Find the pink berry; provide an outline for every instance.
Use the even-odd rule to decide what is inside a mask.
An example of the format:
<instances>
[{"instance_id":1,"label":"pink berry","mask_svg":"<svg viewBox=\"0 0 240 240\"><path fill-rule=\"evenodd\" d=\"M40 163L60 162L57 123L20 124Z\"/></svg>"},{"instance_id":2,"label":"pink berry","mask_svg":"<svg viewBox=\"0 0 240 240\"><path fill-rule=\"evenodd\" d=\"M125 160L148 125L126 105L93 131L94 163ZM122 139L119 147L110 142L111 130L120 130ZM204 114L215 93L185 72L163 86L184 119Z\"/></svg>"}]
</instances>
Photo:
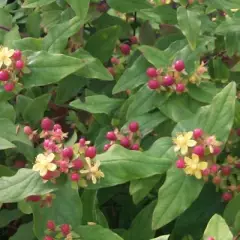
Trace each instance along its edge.
<instances>
[{"instance_id":1,"label":"pink berry","mask_svg":"<svg viewBox=\"0 0 240 240\"><path fill-rule=\"evenodd\" d=\"M22 52L19 50L15 50L13 56L11 56L15 59L13 60L20 60L22 56Z\"/></svg>"},{"instance_id":2,"label":"pink berry","mask_svg":"<svg viewBox=\"0 0 240 240\"><path fill-rule=\"evenodd\" d=\"M215 185L219 185L221 182L221 178L219 176L215 176L212 181Z\"/></svg>"},{"instance_id":3,"label":"pink berry","mask_svg":"<svg viewBox=\"0 0 240 240\"><path fill-rule=\"evenodd\" d=\"M193 135L194 139L196 139L200 138L203 134L203 130L199 128L198 128L193 131Z\"/></svg>"},{"instance_id":4,"label":"pink berry","mask_svg":"<svg viewBox=\"0 0 240 240\"><path fill-rule=\"evenodd\" d=\"M120 49L123 55L129 55L131 50L130 46L127 44L121 44L120 47Z\"/></svg>"},{"instance_id":5,"label":"pink berry","mask_svg":"<svg viewBox=\"0 0 240 240\"><path fill-rule=\"evenodd\" d=\"M78 170L83 168L84 167L84 163L81 159L77 159L73 161L73 163L72 161L73 169Z\"/></svg>"},{"instance_id":6,"label":"pink berry","mask_svg":"<svg viewBox=\"0 0 240 240\"><path fill-rule=\"evenodd\" d=\"M179 158L176 162L176 167L180 169L186 168L185 167L185 162L183 158Z\"/></svg>"},{"instance_id":7,"label":"pink berry","mask_svg":"<svg viewBox=\"0 0 240 240\"><path fill-rule=\"evenodd\" d=\"M10 77L9 72L6 70L1 70L0 73L0 81L8 81Z\"/></svg>"},{"instance_id":8,"label":"pink berry","mask_svg":"<svg viewBox=\"0 0 240 240\"><path fill-rule=\"evenodd\" d=\"M111 75L114 76L116 75L115 69L112 67L108 67L108 70Z\"/></svg>"},{"instance_id":9,"label":"pink berry","mask_svg":"<svg viewBox=\"0 0 240 240\"><path fill-rule=\"evenodd\" d=\"M210 168L211 173L215 174L216 173L218 172L219 166L217 164L213 164Z\"/></svg>"},{"instance_id":10,"label":"pink berry","mask_svg":"<svg viewBox=\"0 0 240 240\"><path fill-rule=\"evenodd\" d=\"M42 119L41 124L41 128L46 131L49 131L53 129L54 123L52 120L46 117L47 118Z\"/></svg>"},{"instance_id":11,"label":"pink berry","mask_svg":"<svg viewBox=\"0 0 240 240\"><path fill-rule=\"evenodd\" d=\"M163 81L163 85L166 86L171 86L174 82L174 78L172 76L166 75L165 77L164 75Z\"/></svg>"},{"instance_id":12,"label":"pink berry","mask_svg":"<svg viewBox=\"0 0 240 240\"><path fill-rule=\"evenodd\" d=\"M80 179L80 175L77 173L72 173L71 176L71 180L76 182Z\"/></svg>"},{"instance_id":13,"label":"pink berry","mask_svg":"<svg viewBox=\"0 0 240 240\"><path fill-rule=\"evenodd\" d=\"M148 77L153 78L158 76L157 69L152 67L151 67L147 69L146 73Z\"/></svg>"},{"instance_id":14,"label":"pink berry","mask_svg":"<svg viewBox=\"0 0 240 240\"><path fill-rule=\"evenodd\" d=\"M45 235L44 240L54 240L54 238L50 236L46 236Z\"/></svg>"},{"instance_id":15,"label":"pink berry","mask_svg":"<svg viewBox=\"0 0 240 240\"><path fill-rule=\"evenodd\" d=\"M156 80L152 79L148 81L148 87L153 90L158 89L160 87L160 83Z\"/></svg>"},{"instance_id":16,"label":"pink berry","mask_svg":"<svg viewBox=\"0 0 240 240\"><path fill-rule=\"evenodd\" d=\"M221 151L221 148L217 146L216 145L213 149L213 154L215 155L219 155Z\"/></svg>"},{"instance_id":17,"label":"pink berry","mask_svg":"<svg viewBox=\"0 0 240 240\"><path fill-rule=\"evenodd\" d=\"M185 85L181 83L178 83L176 86L176 92L179 93L183 93L185 90Z\"/></svg>"},{"instance_id":18,"label":"pink berry","mask_svg":"<svg viewBox=\"0 0 240 240\"><path fill-rule=\"evenodd\" d=\"M32 130L30 126L25 126L24 129L24 133L27 135L31 135L33 131Z\"/></svg>"},{"instance_id":19,"label":"pink berry","mask_svg":"<svg viewBox=\"0 0 240 240\"><path fill-rule=\"evenodd\" d=\"M73 154L73 149L71 147L67 147L63 149L62 154L64 158L68 158L71 159L72 158L74 153Z\"/></svg>"},{"instance_id":20,"label":"pink berry","mask_svg":"<svg viewBox=\"0 0 240 240\"><path fill-rule=\"evenodd\" d=\"M204 155L205 150L203 146L202 145L198 145L193 148L193 153L199 156L199 157L203 157Z\"/></svg>"},{"instance_id":21,"label":"pink berry","mask_svg":"<svg viewBox=\"0 0 240 240\"><path fill-rule=\"evenodd\" d=\"M222 173L224 176L229 176L231 173L231 167L229 166L223 166L221 167Z\"/></svg>"},{"instance_id":22,"label":"pink berry","mask_svg":"<svg viewBox=\"0 0 240 240\"><path fill-rule=\"evenodd\" d=\"M50 180L53 176L51 171L49 171L46 173L47 174L43 176L42 179L46 180Z\"/></svg>"},{"instance_id":23,"label":"pink berry","mask_svg":"<svg viewBox=\"0 0 240 240\"><path fill-rule=\"evenodd\" d=\"M86 149L85 156L90 158L94 158L96 155L96 149L93 145L92 147L89 147Z\"/></svg>"},{"instance_id":24,"label":"pink berry","mask_svg":"<svg viewBox=\"0 0 240 240\"><path fill-rule=\"evenodd\" d=\"M240 128L236 130L237 135L240 136Z\"/></svg>"},{"instance_id":25,"label":"pink berry","mask_svg":"<svg viewBox=\"0 0 240 240\"><path fill-rule=\"evenodd\" d=\"M38 202L43 198L39 195L32 195L26 198L28 199L25 200L33 202Z\"/></svg>"},{"instance_id":26,"label":"pink berry","mask_svg":"<svg viewBox=\"0 0 240 240\"><path fill-rule=\"evenodd\" d=\"M229 202L232 198L232 194L230 192L226 192L222 194L222 198L225 202Z\"/></svg>"},{"instance_id":27,"label":"pink berry","mask_svg":"<svg viewBox=\"0 0 240 240\"><path fill-rule=\"evenodd\" d=\"M24 62L21 60L17 60L15 64L15 67L19 70L23 69L24 67Z\"/></svg>"},{"instance_id":28,"label":"pink berry","mask_svg":"<svg viewBox=\"0 0 240 240\"><path fill-rule=\"evenodd\" d=\"M208 168L204 169L206 170L202 170L202 175L205 176L209 176L210 172L210 169Z\"/></svg>"},{"instance_id":29,"label":"pink berry","mask_svg":"<svg viewBox=\"0 0 240 240\"><path fill-rule=\"evenodd\" d=\"M133 150L138 151L140 148L139 144L133 144L131 148L131 150Z\"/></svg>"},{"instance_id":30,"label":"pink berry","mask_svg":"<svg viewBox=\"0 0 240 240\"><path fill-rule=\"evenodd\" d=\"M17 168L24 168L26 164L26 162L22 160L17 160L16 162L15 160L14 166Z\"/></svg>"},{"instance_id":31,"label":"pink berry","mask_svg":"<svg viewBox=\"0 0 240 240\"><path fill-rule=\"evenodd\" d=\"M175 70L179 72L180 72L185 69L185 66L184 61L180 60L177 60L174 65Z\"/></svg>"},{"instance_id":32,"label":"pink berry","mask_svg":"<svg viewBox=\"0 0 240 240\"><path fill-rule=\"evenodd\" d=\"M10 82L4 85L4 87L5 91L8 92L12 92L15 87L14 83Z\"/></svg>"},{"instance_id":33,"label":"pink berry","mask_svg":"<svg viewBox=\"0 0 240 240\"><path fill-rule=\"evenodd\" d=\"M60 124L54 124L53 129L54 131L61 130L62 130L62 128Z\"/></svg>"},{"instance_id":34,"label":"pink berry","mask_svg":"<svg viewBox=\"0 0 240 240\"><path fill-rule=\"evenodd\" d=\"M86 141L85 138L80 138L79 143L80 146L85 146Z\"/></svg>"},{"instance_id":35,"label":"pink berry","mask_svg":"<svg viewBox=\"0 0 240 240\"><path fill-rule=\"evenodd\" d=\"M114 64L118 65L120 62L120 60L118 58L114 57L111 58L111 63Z\"/></svg>"},{"instance_id":36,"label":"pink berry","mask_svg":"<svg viewBox=\"0 0 240 240\"><path fill-rule=\"evenodd\" d=\"M54 221L52 220L48 220L47 225L47 229L52 230L50 231L55 231L56 226Z\"/></svg>"},{"instance_id":37,"label":"pink berry","mask_svg":"<svg viewBox=\"0 0 240 240\"><path fill-rule=\"evenodd\" d=\"M68 167L69 169L68 162L67 161L61 160L59 162L60 171L63 172L68 172Z\"/></svg>"},{"instance_id":38,"label":"pink berry","mask_svg":"<svg viewBox=\"0 0 240 240\"><path fill-rule=\"evenodd\" d=\"M139 130L139 126L138 122L131 122L128 127L131 132L133 132L133 133L138 131Z\"/></svg>"},{"instance_id":39,"label":"pink berry","mask_svg":"<svg viewBox=\"0 0 240 240\"><path fill-rule=\"evenodd\" d=\"M137 44L138 42L138 38L135 36L133 36L130 38L131 44Z\"/></svg>"},{"instance_id":40,"label":"pink berry","mask_svg":"<svg viewBox=\"0 0 240 240\"><path fill-rule=\"evenodd\" d=\"M206 240L216 240L212 237L210 237Z\"/></svg>"},{"instance_id":41,"label":"pink berry","mask_svg":"<svg viewBox=\"0 0 240 240\"><path fill-rule=\"evenodd\" d=\"M125 137L120 140L120 145L121 145L126 148L129 148L130 146L130 141L128 137Z\"/></svg>"},{"instance_id":42,"label":"pink berry","mask_svg":"<svg viewBox=\"0 0 240 240\"><path fill-rule=\"evenodd\" d=\"M111 146L111 144L105 144L104 147L104 151L107 151Z\"/></svg>"},{"instance_id":43,"label":"pink berry","mask_svg":"<svg viewBox=\"0 0 240 240\"><path fill-rule=\"evenodd\" d=\"M112 131L111 131L106 134L106 138L111 141L116 141L117 139L116 134Z\"/></svg>"},{"instance_id":44,"label":"pink berry","mask_svg":"<svg viewBox=\"0 0 240 240\"><path fill-rule=\"evenodd\" d=\"M70 232L70 226L67 224L62 224L60 227L61 231L64 236L67 236Z\"/></svg>"}]
</instances>

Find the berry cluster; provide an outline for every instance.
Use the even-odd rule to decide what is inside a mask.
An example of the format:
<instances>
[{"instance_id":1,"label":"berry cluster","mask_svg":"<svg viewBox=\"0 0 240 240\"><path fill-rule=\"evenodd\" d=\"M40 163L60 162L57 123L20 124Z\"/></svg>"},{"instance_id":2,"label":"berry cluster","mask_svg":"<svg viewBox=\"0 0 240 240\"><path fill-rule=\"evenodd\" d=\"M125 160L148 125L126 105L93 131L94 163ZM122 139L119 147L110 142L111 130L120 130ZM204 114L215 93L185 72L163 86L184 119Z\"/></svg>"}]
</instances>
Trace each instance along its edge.
<instances>
[{"instance_id":1,"label":"berry cluster","mask_svg":"<svg viewBox=\"0 0 240 240\"><path fill-rule=\"evenodd\" d=\"M7 47L0 46L0 80L5 90L5 91L10 92L14 90L16 84L19 80L19 78L25 73L23 72L27 72L27 68L25 67L26 63L26 59L22 56L22 52L19 50L8 49Z\"/></svg>"},{"instance_id":2,"label":"berry cluster","mask_svg":"<svg viewBox=\"0 0 240 240\"><path fill-rule=\"evenodd\" d=\"M72 146L65 146L64 140L68 135L62 131L62 127L58 124L54 124L52 120L48 118L44 118L41 122L42 132L38 135L37 131L33 131L29 126L24 127L24 132L32 139L33 137L43 139L42 145L45 153L40 154L36 157L36 161L33 167L33 170L38 172L44 181L48 181L49 180L53 182L62 174L67 174L72 182L79 186L83 187L87 186L87 180L89 180L96 184L97 180L104 177L104 173L99 170L100 162L95 159L96 155L96 148L93 146L89 146L90 142L86 141L83 137L78 142Z\"/></svg>"},{"instance_id":3,"label":"berry cluster","mask_svg":"<svg viewBox=\"0 0 240 240\"><path fill-rule=\"evenodd\" d=\"M148 86L150 89L155 90L159 92L164 91L175 92L179 94L183 93L187 90L186 87L188 83L188 82L195 83L200 83L202 78L202 74L206 72L206 69L203 64L201 64L193 75L189 77L186 72L185 69L185 65L184 61L180 60L177 60L173 65L172 67L169 67L167 72L164 72L163 69L157 69L153 67L148 68L146 72L147 76L149 77Z\"/></svg>"},{"instance_id":4,"label":"berry cluster","mask_svg":"<svg viewBox=\"0 0 240 240\"><path fill-rule=\"evenodd\" d=\"M43 196L38 195L34 195L28 196L25 200L28 202L40 202L40 207L50 207L52 204L52 202L55 197L55 195L53 194L49 194L51 193L47 194Z\"/></svg>"},{"instance_id":5,"label":"berry cluster","mask_svg":"<svg viewBox=\"0 0 240 240\"><path fill-rule=\"evenodd\" d=\"M110 143L105 145L104 147L104 151L106 151L114 144L119 144L124 147L128 149L135 150L137 151L140 150L140 139L141 135L139 130L139 126L138 122L131 122L128 126L128 130L127 135L120 132L117 129L113 131L107 132L106 137L110 142Z\"/></svg>"}]
</instances>

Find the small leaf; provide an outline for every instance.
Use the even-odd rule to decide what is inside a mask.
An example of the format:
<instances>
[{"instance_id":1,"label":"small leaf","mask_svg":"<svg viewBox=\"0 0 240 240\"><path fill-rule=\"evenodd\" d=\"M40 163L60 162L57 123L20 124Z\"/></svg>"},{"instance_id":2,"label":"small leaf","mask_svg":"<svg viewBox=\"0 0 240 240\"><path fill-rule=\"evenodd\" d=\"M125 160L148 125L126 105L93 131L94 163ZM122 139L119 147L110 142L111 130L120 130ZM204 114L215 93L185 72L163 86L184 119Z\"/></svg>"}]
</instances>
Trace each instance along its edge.
<instances>
[{"instance_id":1,"label":"small leaf","mask_svg":"<svg viewBox=\"0 0 240 240\"><path fill-rule=\"evenodd\" d=\"M5 139L4 139L0 137L0 150L3 150L12 148L16 148L16 146L10 142Z\"/></svg>"}]
</instances>

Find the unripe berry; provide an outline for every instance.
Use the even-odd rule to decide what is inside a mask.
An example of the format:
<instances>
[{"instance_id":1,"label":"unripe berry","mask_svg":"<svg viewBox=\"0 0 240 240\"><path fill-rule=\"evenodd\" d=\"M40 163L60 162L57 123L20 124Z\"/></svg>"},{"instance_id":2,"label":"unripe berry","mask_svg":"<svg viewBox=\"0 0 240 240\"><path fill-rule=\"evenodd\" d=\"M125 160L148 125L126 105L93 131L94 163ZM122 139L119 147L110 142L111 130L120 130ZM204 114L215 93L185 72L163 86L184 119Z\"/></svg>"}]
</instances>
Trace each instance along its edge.
<instances>
[{"instance_id":1,"label":"unripe berry","mask_svg":"<svg viewBox=\"0 0 240 240\"><path fill-rule=\"evenodd\" d=\"M26 164L26 162L22 160L17 160L16 162L15 160L14 167L19 168L24 168Z\"/></svg>"},{"instance_id":2,"label":"unripe berry","mask_svg":"<svg viewBox=\"0 0 240 240\"><path fill-rule=\"evenodd\" d=\"M183 158L179 158L176 162L176 167L180 169L186 168L185 167L185 162Z\"/></svg>"},{"instance_id":3,"label":"unripe berry","mask_svg":"<svg viewBox=\"0 0 240 240\"><path fill-rule=\"evenodd\" d=\"M70 226L67 224L62 224L60 227L61 231L64 236L67 236L70 232Z\"/></svg>"},{"instance_id":4,"label":"unripe berry","mask_svg":"<svg viewBox=\"0 0 240 240\"><path fill-rule=\"evenodd\" d=\"M213 164L210 168L211 173L215 174L216 173L218 172L219 166L217 164Z\"/></svg>"},{"instance_id":5,"label":"unripe berry","mask_svg":"<svg viewBox=\"0 0 240 240\"><path fill-rule=\"evenodd\" d=\"M14 83L10 82L6 84L5 83L4 88L6 92L10 92L13 91L13 90L15 87Z\"/></svg>"},{"instance_id":6,"label":"unripe berry","mask_svg":"<svg viewBox=\"0 0 240 240\"><path fill-rule=\"evenodd\" d=\"M15 50L13 56L11 56L15 59L13 60L20 60L22 56L22 52L19 50Z\"/></svg>"},{"instance_id":7,"label":"unripe berry","mask_svg":"<svg viewBox=\"0 0 240 240\"><path fill-rule=\"evenodd\" d=\"M185 69L185 66L184 61L180 60L177 60L174 65L175 70L179 72L180 72Z\"/></svg>"},{"instance_id":8,"label":"unripe berry","mask_svg":"<svg viewBox=\"0 0 240 240\"><path fill-rule=\"evenodd\" d=\"M129 148L130 146L130 141L128 137L125 137L120 140L120 145L126 148Z\"/></svg>"},{"instance_id":9,"label":"unripe berry","mask_svg":"<svg viewBox=\"0 0 240 240\"><path fill-rule=\"evenodd\" d=\"M54 131L61 130L62 130L62 128L60 124L54 124L53 129Z\"/></svg>"},{"instance_id":10,"label":"unripe berry","mask_svg":"<svg viewBox=\"0 0 240 240\"><path fill-rule=\"evenodd\" d=\"M131 150L133 150L138 151L140 148L139 144L133 144L131 148Z\"/></svg>"},{"instance_id":11,"label":"unripe berry","mask_svg":"<svg viewBox=\"0 0 240 240\"><path fill-rule=\"evenodd\" d=\"M73 149L71 147L68 147L64 148L62 152L62 156L65 158L67 158L71 159L72 158L74 153L73 154Z\"/></svg>"},{"instance_id":12,"label":"unripe berry","mask_svg":"<svg viewBox=\"0 0 240 240\"><path fill-rule=\"evenodd\" d=\"M114 64L118 65L120 62L120 60L118 58L114 57L111 58L111 63Z\"/></svg>"},{"instance_id":13,"label":"unripe berry","mask_svg":"<svg viewBox=\"0 0 240 240\"><path fill-rule=\"evenodd\" d=\"M85 138L80 138L79 143L80 146L85 146L86 141Z\"/></svg>"},{"instance_id":14,"label":"unripe berry","mask_svg":"<svg viewBox=\"0 0 240 240\"><path fill-rule=\"evenodd\" d=\"M50 231L55 231L56 226L54 221L52 220L48 220L47 225L47 229L52 230Z\"/></svg>"},{"instance_id":15,"label":"unripe berry","mask_svg":"<svg viewBox=\"0 0 240 240\"><path fill-rule=\"evenodd\" d=\"M113 67L109 67L107 68L109 72L112 76L114 76L116 75L116 73Z\"/></svg>"},{"instance_id":16,"label":"unripe berry","mask_svg":"<svg viewBox=\"0 0 240 240\"><path fill-rule=\"evenodd\" d=\"M45 235L44 240L54 240L54 238L50 236L46 236Z\"/></svg>"},{"instance_id":17,"label":"unripe berry","mask_svg":"<svg viewBox=\"0 0 240 240\"><path fill-rule=\"evenodd\" d=\"M24 62L21 60L17 60L15 64L15 67L19 70L23 69L24 67Z\"/></svg>"},{"instance_id":18,"label":"unripe berry","mask_svg":"<svg viewBox=\"0 0 240 240\"><path fill-rule=\"evenodd\" d=\"M202 170L202 175L205 176L209 176L210 172L210 169L208 168L204 169L206 170Z\"/></svg>"},{"instance_id":19,"label":"unripe berry","mask_svg":"<svg viewBox=\"0 0 240 240\"><path fill-rule=\"evenodd\" d=\"M149 68L148 68L146 72L147 76L151 78L156 77L158 76L157 69L152 67L151 67Z\"/></svg>"},{"instance_id":20,"label":"unripe berry","mask_svg":"<svg viewBox=\"0 0 240 240\"><path fill-rule=\"evenodd\" d=\"M24 129L24 133L27 135L31 135L33 132L30 126L25 126Z\"/></svg>"},{"instance_id":21,"label":"unripe berry","mask_svg":"<svg viewBox=\"0 0 240 240\"><path fill-rule=\"evenodd\" d=\"M46 131L52 130L54 125L54 122L50 119L46 117L47 118L42 119L41 124L41 128Z\"/></svg>"},{"instance_id":22,"label":"unripe berry","mask_svg":"<svg viewBox=\"0 0 240 240\"><path fill-rule=\"evenodd\" d=\"M185 90L185 85L181 83L180 83L176 85L176 92L179 93L183 93Z\"/></svg>"},{"instance_id":23,"label":"unripe berry","mask_svg":"<svg viewBox=\"0 0 240 240\"><path fill-rule=\"evenodd\" d=\"M111 146L111 144L105 144L104 147L104 151L107 151Z\"/></svg>"},{"instance_id":24,"label":"unripe berry","mask_svg":"<svg viewBox=\"0 0 240 240\"><path fill-rule=\"evenodd\" d=\"M117 139L116 134L112 131L111 131L106 134L106 138L111 141L116 141Z\"/></svg>"},{"instance_id":25,"label":"unripe berry","mask_svg":"<svg viewBox=\"0 0 240 240\"><path fill-rule=\"evenodd\" d=\"M225 176L229 176L231 173L231 167L229 166L222 166L221 171L222 169L222 174Z\"/></svg>"},{"instance_id":26,"label":"unripe berry","mask_svg":"<svg viewBox=\"0 0 240 240\"><path fill-rule=\"evenodd\" d=\"M148 87L153 90L158 89L160 87L160 83L156 80L152 79L148 81Z\"/></svg>"},{"instance_id":27,"label":"unripe berry","mask_svg":"<svg viewBox=\"0 0 240 240\"><path fill-rule=\"evenodd\" d=\"M120 49L123 55L129 55L131 50L130 46L127 44L121 44L120 47Z\"/></svg>"},{"instance_id":28,"label":"unripe berry","mask_svg":"<svg viewBox=\"0 0 240 240\"><path fill-rule=\"evenodd\" d=\"M131 122L128 127L131 132L133 132L133 133L138 131L139 130L139 126L138 122Z\"/></svg>"},{"instance_id":29,"label":"unripe berry","mask_svg":"<svg viewBox=\"0 0 240 240\"><path fill-rule=\"evenodd\" d=\"M40 200L43 198L39 195L33 195L28 197L27 198L26 200L28 201L35 202L41 201Z\"/></svg>"},{"instance_id":30,"label":"unripe berry","mask_svg":"<svg viewBox=\"0 0 240 240\"><path fill-rule=\"evenodd\" d=\"M164 75L163 81L163 85L166 86L171 86L174 82L174 78L172 76L166 75L165 77Z\"/></svg>"},{"instance_id":31,"label":"unripe berry","mask_svg":"<svg viewBox=\"0 0 240 240\"><path fill-rule=\"evenodd\" d=\"M230 192L226 192L222 194L222 198L225 202L229 202L232 198L232 194Z\"/></svg>"},{"instance_id":32,"label":"unripe berry","mask_svg":"<svg viewBox=\"0 0 240 240\"><path fill-rule=\"evenodd\" d=\"M84 167L84 163L81 159L77 159L73 161L72 160L73 169L78 170L83 168Z\"/></svg>"},{"instance_id":33,"label":"unripe berry","mask_svg":"<svg viewBox=\"0 0 240 240\"><path fill-rule=\"evenodd\" d=\"M138 42L138 38L135 36L133 36L130 38L131 44L137 44Z\"/></svg>"},{"instance_id":34,"label":"unripe berry","mask_svg":"<svg viewBox=\"0 0 240 240\"><path fill-rule=\"evenodd\" d=\"M9 72L6 70L1 70L0 73L0 81L8 81L10 77Z\"/></svg>"},{"instance_id":35,"label":"unripe berry","mask_svg":"<svg viewBox=\"0 0 240 240\"><path fill-rule=\"evenodd\" d=\"M77 173L72 173L71 176L71 180L76 182L80 179L80 175Z\"/></svg>"},{"instance_id":36,"label":"unripe berry","mask_svg":"<svg viewBox=\"0 0 240 240\"><path fill-rule=\"evenodd\" d=\"M90 158L94 158L96 155L96 149L93 145L92 147L89 147L86 149L85 156Z\"/></svg>"},{"instance_id":37,"label":"unripe berry","mask_svg":"<svg viewBox=\"0 0 240 240\"><path fill-rule=\"evenodd\" d=\"M215 155L219 155L221 151L221 148L217 146L213 147L213 154Z\"/></svg>"},{"instance_id":38,"label":"unripe berry","mask_svg":"<svg viewBox=\"0 0 240 240\"><path fill-rule=\"evenodd\" d=\"M198 138L202 137L203 133L203 130L199 128L198 128L194 130L193 133L193 137L194 139L198 139Z\"/></svg>"},{"instance_id":39,"label":"unripe berry","mask_svg":"<svg viewBox=\"0 0 240 240\"><path fill-rule=\"evenodd\" d=\"M203 146L202 145L198 145L193 148L193 153L199 156L199 157L203 157L204 155L205 150Z\"/></svg>"},{"instance_id":40,"label":"unripe berry","mask_svg":"<svg viewBox=\"0 0 240 240\"><path fill-rule=\"evenodd\" d=\"M215 176L212 181L215 185L219 185L221 182L221 178L219 176Z\"/></svg>"}]
</instances>

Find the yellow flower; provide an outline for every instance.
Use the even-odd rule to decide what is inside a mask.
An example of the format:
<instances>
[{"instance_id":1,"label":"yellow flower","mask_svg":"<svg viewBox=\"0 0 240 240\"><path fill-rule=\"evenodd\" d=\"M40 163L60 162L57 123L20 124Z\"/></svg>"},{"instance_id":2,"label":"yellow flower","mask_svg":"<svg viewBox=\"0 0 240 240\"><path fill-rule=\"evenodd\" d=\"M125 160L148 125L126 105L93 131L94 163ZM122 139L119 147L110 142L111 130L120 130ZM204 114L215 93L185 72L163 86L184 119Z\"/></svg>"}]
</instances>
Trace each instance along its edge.
<instances>
[{"instance_id":1,"label":"yellow flower","mask_svg":"<svg viewBox=\"0 0 240 240\"><path fill-rule=\"evenodd\" d=\"M0 68L1 68L3 64L7 66L7 67L11 65L12 63L12 61L10 57L14 54L14 50L10 49L10 50L6 47L1 47L0 50Z\"/></svg>"},{"instance_id":2,"label":"yellow flower","mask_svg":"<svg viewBox=\"0 0 240 240\"><path fill-rule=\"evenodd\" d=\"M174 147L174 151L176 152L180 150L182 155L186 155L188 151L188 147L194 147L197 143L196 141L191 139L193 135L193 132L188 132L186 133L178 134L176 138L173 138L173 142L177 145Z\"/></svg>"},{"instance_id":3,"label":"yellow flower","mask_svg":"<svg viewBox=\"0 0 240 240\"><path fill-rule=\"evenodd\" d=\"M195 154L192 154L192 158L186 157L184 159L186 166L184 170L186 174L191 175L196 175L194 176L198 179L201 179L202 177L202 173L201 171L206 169L208 167L208 163L204 161L199 162L199 156Z\"/></svg>"},{"instance_id":4,"label":"yellow flower","mask_svg":"<svg viewBox=\"0 0 240 240\"><path fill-rule=\"evenodd\" d=\"M57 165L51 162L54 160L55 156L53 153L51 153L47 155L41 154L39 154L36 158L36 162L33 167L33 171L39 171L40 175L42 177L46 175L48 171L55 171L57 169Z\"/></svg>"},{"instance_id":5,"label":"yellow flower","mask_svg":"<svg viewBox=\"0 0 240 240\"><path fill-rule=\"evenodd\" d=\"M81 170L80 173L85 174L87 179L90 180L92 180L93 184L96 184L97 180L98 179L99 179L104 177L104 173L100 170L99 171L100 161L95 161L97 162L93 165L92 166L91 159L87 157L85 159L87 164L86 165L85 167L88 169Z\"/></svg>"}]
</instances>

